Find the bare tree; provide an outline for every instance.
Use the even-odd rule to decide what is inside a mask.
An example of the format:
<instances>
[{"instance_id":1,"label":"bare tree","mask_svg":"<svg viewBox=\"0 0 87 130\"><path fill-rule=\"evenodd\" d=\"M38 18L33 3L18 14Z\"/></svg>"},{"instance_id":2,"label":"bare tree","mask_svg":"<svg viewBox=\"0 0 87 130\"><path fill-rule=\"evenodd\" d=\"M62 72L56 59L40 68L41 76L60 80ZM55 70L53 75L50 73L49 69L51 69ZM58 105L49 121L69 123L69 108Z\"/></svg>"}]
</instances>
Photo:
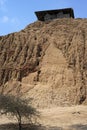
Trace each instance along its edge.
<instances>
[{"instance_id":1,"label":"bare tree","mask_svg":"<svg viewBox=\"0 0 87 130\"><path fill-rule=\"evenodd\" d=\"M23 129L22 128L22 123L23 119L28 119L30 124L31 121L32 123L32 118L35 119L32 117L37 117L38 115L38 113L35 108L31 107L31 105L28 105L28 100L18 98L13 96L8 96L10 95L6 96L8 95L0 95L0 112L1 114L5 114L10 113L11 116L15 116L18 122L19 128L19 130Z\"/></svg>"}]
</instances>

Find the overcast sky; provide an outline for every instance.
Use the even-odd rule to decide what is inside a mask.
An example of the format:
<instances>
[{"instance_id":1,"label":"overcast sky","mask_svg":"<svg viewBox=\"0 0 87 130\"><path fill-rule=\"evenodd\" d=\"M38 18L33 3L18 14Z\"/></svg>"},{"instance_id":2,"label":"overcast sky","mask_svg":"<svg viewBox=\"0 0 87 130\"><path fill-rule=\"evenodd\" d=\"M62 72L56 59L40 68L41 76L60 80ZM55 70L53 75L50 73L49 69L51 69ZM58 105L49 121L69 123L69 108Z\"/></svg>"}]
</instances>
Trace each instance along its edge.
<instances>
[{"instance_id":1,"label":"overcast sky","mask_svg":"<svg viewBox=\"0 0 87 130\"><path fill-rule=\"evenodd\" d=\"M36 11L46 10L53 9L57 9L66 8L70 7L74 9L74 13L76 18L87 18L87 0L0 0L0 35L6 35L6 34L14 32L19 31L24 28L29 24L37 20L37 19L34 13Z\"/></svg>"}]
</instances>

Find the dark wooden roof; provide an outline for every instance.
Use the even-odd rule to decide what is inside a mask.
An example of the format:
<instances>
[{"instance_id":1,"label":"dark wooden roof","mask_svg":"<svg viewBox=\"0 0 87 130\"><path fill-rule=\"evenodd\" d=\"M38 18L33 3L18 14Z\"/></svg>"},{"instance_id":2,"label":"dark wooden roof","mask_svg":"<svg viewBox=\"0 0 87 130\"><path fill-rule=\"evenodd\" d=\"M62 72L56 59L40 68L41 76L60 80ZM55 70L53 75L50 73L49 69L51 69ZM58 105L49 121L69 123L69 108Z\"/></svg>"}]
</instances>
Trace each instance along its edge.
<instances>
[{"instance_id":1,"label":"dark wooden roof","mask_svg":"<svg viewBox=\"0 0 87 130\"><path fill-rule=\"evenodd\" d=\"M65 8L63 9L51 10L37 11L35 13L38 19L39 20L44 21L44 16L47 14L51 14L49 15L55 14L59 14L57 13L63 12L63 14L69 14L70 16L70 17L74 18L74 12L72 8Z\"/></svg>"}]
</instances>

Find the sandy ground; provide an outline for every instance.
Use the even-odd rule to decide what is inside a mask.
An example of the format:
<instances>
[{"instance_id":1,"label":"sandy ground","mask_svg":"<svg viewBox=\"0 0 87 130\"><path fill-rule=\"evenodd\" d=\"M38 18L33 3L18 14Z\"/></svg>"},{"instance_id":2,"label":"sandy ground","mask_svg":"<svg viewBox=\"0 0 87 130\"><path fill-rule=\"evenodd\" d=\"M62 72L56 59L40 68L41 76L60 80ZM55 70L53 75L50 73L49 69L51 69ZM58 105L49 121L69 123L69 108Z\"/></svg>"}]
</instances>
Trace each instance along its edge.
<instances>
[{"instance_id":1,"label":"sandy ground","mask_svg":"<svg viewBox=\"0 0 87 130\"><path fill-rule=\"evenodd\" d=\"M56 128L52 130L57 130L57 129L59 130L58 127L62 130L62 129L67 130L87 130L87 106L74 106L72 107L61 107L48 109L40 110L42 114L41 115L41 121L40 121L44 126L48 126Z\"/></svg>"},{"instance_id":2,"label":"sandy ground","mask_svg":"<svg viewBox=\"0 0 87 130\"><path fill-rule=\"evenodd\" d=\"M39 130L87 130L87 106L73 106L71 107L58 107L54 108L44 109L39 110L41 114L39 121L39 122L43 128L40 127ZM9 119L6 117L0 117L0 126L4 125L4 124L13 123L17 121L15 120L14 122L14 120L9 118ZM8 130L7 128L1 129L1 126L0 129L1 130ZM34 130L36 130L35 127Z\"/></svg>"}]
</instances>

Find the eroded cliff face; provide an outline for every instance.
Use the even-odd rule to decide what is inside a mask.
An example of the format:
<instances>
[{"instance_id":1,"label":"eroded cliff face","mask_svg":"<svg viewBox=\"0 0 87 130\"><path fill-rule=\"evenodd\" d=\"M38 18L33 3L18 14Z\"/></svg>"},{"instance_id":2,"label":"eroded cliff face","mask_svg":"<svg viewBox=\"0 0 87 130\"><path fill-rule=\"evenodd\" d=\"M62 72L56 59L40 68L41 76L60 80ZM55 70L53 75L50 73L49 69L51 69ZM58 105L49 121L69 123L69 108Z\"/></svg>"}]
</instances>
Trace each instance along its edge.
<instances>
[{"instance_id":1,"label":"eroded cliff face","mask_svg":"<svg viewBox=\"0 0 87 130\"><path fill-rule=\"evenodd\" d=\"M86 93L87 85L87 19L58 19L52 21L46 22L42 22L38 21L32 24L27 26L25 29L20 31L21 32L11 34L1 37L0 38L0 81L1 91L5 93L7 92L14 93L21 91L22 95L33 98L33 104L39 107L48 107L62 105L69 105L86 103L87 101L87 91Z\"/></svg>"}]
</instances>

